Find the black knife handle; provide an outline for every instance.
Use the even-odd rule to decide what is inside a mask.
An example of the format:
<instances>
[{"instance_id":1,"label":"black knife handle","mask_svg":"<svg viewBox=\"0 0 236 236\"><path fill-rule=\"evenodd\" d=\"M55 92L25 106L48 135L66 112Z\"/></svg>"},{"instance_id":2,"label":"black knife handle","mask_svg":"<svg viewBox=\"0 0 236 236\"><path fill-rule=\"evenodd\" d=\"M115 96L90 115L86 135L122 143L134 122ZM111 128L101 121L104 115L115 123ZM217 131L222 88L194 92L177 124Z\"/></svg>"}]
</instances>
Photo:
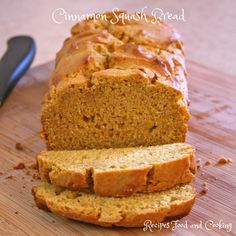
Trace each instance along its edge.
<instances>
[{"instance_id":1,"label":"black knife handle","mask_svg":"<svg viewBox=\"0 0 236 236\"><path fill-rule=\"evenodd\" d=\"M27 36L19 36L11 38L7 41L8 46L7 50L3 56L0 61L0 106L4 101L14 87L27 70L31 64L35 56L36 48L35 41L31 37Z\"/></svg>"}]
</instances>

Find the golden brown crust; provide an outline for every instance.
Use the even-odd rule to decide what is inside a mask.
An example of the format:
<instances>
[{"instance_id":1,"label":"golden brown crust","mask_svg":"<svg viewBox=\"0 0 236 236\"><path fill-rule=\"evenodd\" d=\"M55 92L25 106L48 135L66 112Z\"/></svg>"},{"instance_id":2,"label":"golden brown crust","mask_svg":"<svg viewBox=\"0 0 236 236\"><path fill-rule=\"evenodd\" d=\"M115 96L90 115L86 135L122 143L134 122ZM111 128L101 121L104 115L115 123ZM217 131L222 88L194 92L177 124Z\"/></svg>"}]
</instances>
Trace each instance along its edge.
<instances>
[{"instance_id":1,"label":"golden brown crust","mask_svg":"<svg viewBox=\"0 0 236 236\"><path fill-rule=\"evenodd\" d=\"M127 212L120 212L119 217L113 218L107 218L106 216L102 216L100 211L95 210L92 212L80 212L70 207L66 207L66 205L58 203L52 198L47 199L45 196L38 194L36 186L33 192L34 198L37 206L41 209L48 210L65 217L84 222L98 225L108 227L114 226L131 227L144 227L147 220L155 224L162 222L170 221L173 219L177 219L187 215L190 211L195 201L195 191L192 187L192 194L191 198L186 199L179 202L175 204L171 204L165 207L149 210L145 212L136 213L135 215L131 215ZM100 208L94 203L96 207Z\"/></svg>"},{"instance_id":2,"label":"golden brown crust","mask_svg":"<svg viewBox=\"0 0 236 236\"><path fill-rule=\"evenodd\" d=\"M34 198L36 204L38 208L39 208L45 211L50 211L50 210L47 206L45 199L36 195L37 191L37 187L35 186L33 186L32 190L32 194Z\"/></svg>"},{"instance_id":3,"label":"golden brown crust","mask_svg":"<svg viewBox=\"0 0 236 236\"><path fill-rule=\"evenodd\" d=\"M185 183L190 183L195 178L196 170L194 159L194 149L187 145L183 144L181 145L186 148L186 153L180 158L174 158L165 162L155 164L155 159L153 159L154 164L147 163L146 165L143 164L139 167L133 168L133 167L122 169L113 170L109 169L105 170L96 168L96 164L94 165L85 166L86 162L80 165L77 164L77 169L72 169L73 165L65 167L63 167L52 158L51 161L44 157L44 152L40 153L37 157L39 165L39 173L42 180L48 181L58 186L65 187L72 190L91 191L101 196L128 196L136 192L151 192L169 189L178 184ZM79 151L78 153L78 158L80 158Z\"/></svg>"},{"instance_id":4,"label":"golden brown crust","mask_svg":"<svg viewBox=\"0 0 236 236\"><path fill-rule=\"evenodd\" d=\"M124 19L123 22L121 18L117 19L120 14L128 13L125 11L121 11L119 12L115 12L115 14L111 12L105 13L104 14L107 20L97 20L96 22L92 19L86 20L78 23L73 27L71 31L72 35L80 34L89 31L107 29L113 34L120 39L126 42L133 40L135 43L154 46L160 48L167 48L170 44L174 42L179 41L180 38L176 31L169 25L165 23L160 21L155 21L154 17L148 16L145 18L137 20L131 19ZM181 45L178 46L181 47Z\"/></svg>"},{"instance_id":5,"label":"golden brown crust","mask_svg":"<svg viewBox=\"0 0 236 236\"><path fill-rule=\"evenodd\" d=\"M61 50L57 53L55 70L52 77L52 84L56 85L60 81L72 74L76 72L90 77L94 72L110 68L116 68L123 64L121 68L126 69L137 68L150 69L151 75L150 79L157 74L159 78L161 74L166 79L161 79L162 83L169 79L169 86L174 86L178 89L187 86L181 81L187 78L183 55L182 43L179 36L171 26L163 22L157 22L153 23L153 18L149 17L147 20L143 19L138 21L132 20L125 20L125 25L120 20L116 22L112 13L105 13L107 21L101 19L96 21L92 19L87 20L77 23L72 29L72 36L65 40L64 44ZM115 24L111 23L112 19L115 21ZM121 11L119 14L125 13ZM87 64L92 64L92 67ZM106 57L102 56L106 54Z\"/></svg>"}]
</instances>

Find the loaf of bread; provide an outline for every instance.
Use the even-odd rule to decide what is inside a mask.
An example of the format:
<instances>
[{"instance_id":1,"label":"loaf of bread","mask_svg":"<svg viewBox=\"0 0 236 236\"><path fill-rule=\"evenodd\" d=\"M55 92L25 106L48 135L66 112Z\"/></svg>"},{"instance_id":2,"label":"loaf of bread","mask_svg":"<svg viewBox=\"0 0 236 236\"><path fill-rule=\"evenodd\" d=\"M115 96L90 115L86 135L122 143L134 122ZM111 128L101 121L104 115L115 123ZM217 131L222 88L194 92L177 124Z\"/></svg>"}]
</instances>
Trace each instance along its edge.
<instances>
[{"instance_id":1,"label":"loaf of bread","mask_svg":"<svg viewBox=\"0 0 236 236\"><path fill-rule=\"evenodd\" d=\"M96 150L62 151L43 151L37 156L40 178L44 181L48 181L56 185L73 190L82 190L88 192L93 192L98 195L103 196L125 196L133 194L135 192L150 192L164 190L168 189L178 184L185 183L189 183L194 179L196 171L194 161L194 148L190 145L181 143L160 146L129 148L106 149Z\"/></svg>"},{"instance_id":2,"label":"loaf of bread","mask_svg":"<svg viewBox=\"0 0 236 236\"><path fill-rule=\"evenodd\" d=\"M40 185L33 187L33 194L38 207L72 219L104 226L144 227L147 220L155 224L188 214L194 204L195 196L195 190L189 183L194 179L196 172L194 160L194 148L190 145L184 144L189 116L188 108L187 75L184 58L183 46L179 36L173 28L165 22L156 21L151 17L138 19L117 19L113 13L105 13L103 18L95 19L88 19L78 23L72 28L70 37L66 39L61 50L57 53L54 70L50 82L48 91L45 96L41 113L42 135L46 142L47 150L40 153L37 158L40 176L42 181ZM116 16L120 14L125 12L116 12Z\"/></svg>"},{"instance_id":3,"label":"loaf of bread","mask_svg":"<svg viewBox=\"0 0 236 236\"><path fill-rule=\"evenodd\" d=\"M149 220L154 224L174 218L181 217L188 214L191 209L195 199L195 191L193 187L189 185L181 185L165 191L145 194L143 193L138 193L128 197L101 197L91 193L85 193L77 191L72 191L59 187L54 186L48 183L42 183L42 184L33 188L33 193L37 206L42 209L51 211L58 214L72 219L104 226L109 226L142 227L145 225L145 221Z\"/></svg>"},{"instance_id":4,"label":"loaf of bread","mask_svg":"<svg viewBox=\"0 0 236 236\"><path fill-rule=\"evenodd\" d=\"M111 13L106 13L106 20L100 19L96 20L90 19L80 22L72 28L72 34L64 43L62 49L58 52L49 90L45 97L41 115L42 127L42 134L49 150L67 150L113 148L157 145L180 142L184 142L187 130L187 122L189 118L189 113L187 107L187 86L186 82L187 76L184 59L183 47L179 36L171 26L163 22L157 22L153 24L151 17L137 21L128 19L123 24L121 20L115 23L111 21L115 16Z\"/></svg>"}]
</instances>

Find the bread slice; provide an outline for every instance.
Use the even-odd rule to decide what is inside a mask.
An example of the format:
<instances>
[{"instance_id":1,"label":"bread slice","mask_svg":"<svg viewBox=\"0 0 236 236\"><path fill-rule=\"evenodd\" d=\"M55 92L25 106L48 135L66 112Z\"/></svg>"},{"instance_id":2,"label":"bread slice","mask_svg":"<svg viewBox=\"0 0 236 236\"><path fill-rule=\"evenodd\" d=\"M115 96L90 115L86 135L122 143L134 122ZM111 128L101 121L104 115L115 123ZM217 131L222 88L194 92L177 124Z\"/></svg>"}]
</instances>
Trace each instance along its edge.
<instances>
[{"instance_id":1,"label":"bread slice","mask_svg":"<svg viewBox=\"0 0 236 236\"><path fill-rule=\"evenodd\" d=\"M94 194L76 191L72 191L46 183L42 183L41 185L33 187L32 191L35 198L35 201L38 207L72 219L104 226L109 226L142 227L144 226L146 220L150 220L153 223L157 223L186 215L189 213L194 203L195 195L195 191L193 187L189 185L180 185L165 191L145 194L143 193L138 193L128 197L100 197Z\"/></svg>"},{"instance_id":2,"label":"bread slice","mask_svg":"<svg viewBox=\"0 0 236 236\"><path fill-rule=\"evenodd\" d=\"M98 19L90 19L80 22L73 27L71 36L65 40L63 47L57 54L55 66L47 95L46 94L41 114L42 130L42 135L46 142L48 150L74 150L129 147L161 145L169 143L184 142L187 130L187 123L189 119L187 87L187 75L182 44L179 36L171 26L164 22L150 23L156 20L150 17L148 22L142 18L138 21L132 19L126 20L125 24L115 18L111 24L113 13L104 13L108 20Z\"/></svg>"},{"instance_id":3,"label":"bread slice","mask_svg":"<svg viewBox=\"0 0 236 236\"><path fill-rule=\"evenodd\" d=\"M196 173L194 159L194 150L193 146L183 143L178 143L169 145L145 147L112 149L90 150L66 151L43 151L37 157L40 176L42 180L48 181L56 185L73 190L83 190L93 192L101 196L125 196L130 195L135 192L150 192L167 189L181 183L190 183L194 178Z\"/></svg>"}]
</instances>

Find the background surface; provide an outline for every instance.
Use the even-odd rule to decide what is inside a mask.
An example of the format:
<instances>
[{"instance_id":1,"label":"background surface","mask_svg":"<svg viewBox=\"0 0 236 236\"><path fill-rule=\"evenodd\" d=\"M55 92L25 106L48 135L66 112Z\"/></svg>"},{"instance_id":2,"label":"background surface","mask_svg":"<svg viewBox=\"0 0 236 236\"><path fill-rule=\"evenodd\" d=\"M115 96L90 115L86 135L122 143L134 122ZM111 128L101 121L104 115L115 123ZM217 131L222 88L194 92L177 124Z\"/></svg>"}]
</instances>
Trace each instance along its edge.
<instances>
[{"instance_id":1,"label":"background surface","mask_svg":"<svg viewBox=\"0 0 236 236\"><path fill-rule=\"evenodd\" d=\"M161 8L172 13L180 13L183 7L185 11L186 22L181 22L171 21L181 34L185 45L187 58L207 66L232 75L236 74L236 68L235 64L236 60L236 4L236 0L180 0L164 0L160 1L156 0L151 0L147 1L141 0L120 1L110 0L95 0L91 1L61 0L54 1L42 0L21 0L0 0L0 58L6 48L6 42L9 37L19 34L26 34L31 35L36 39L38 50L33 66L55 59L55 54L60 48L64 39L69 35L70 27L76 22L69 22L58 25L53 22L51 18L52 12L58 8L64 8L70 14L84 14L88 13L108 11L116 7L127 10L131 12L142 9L144 6L148 6L147 13L157 7Z\"/></svg>"},{"instance_id":2,"label":"background surface","mask_svg":"<svg viewBox=\"0 0 236 236\"><path fill-rule=\"evenodd\" d=\"M211 220L215 223L221 222L234 225L230 233L225 229L214 228L210 231L204 229L192 229L178 228L173 234L179 236L236 236L236 177L235 173L236 167L236 98L235 94L236 82L236 58L235 54L236 50L236 25L236 0L170 0L156 1L152 0L112 1L90 1L86 0L82 1L64 1L0 0L0 56L5 52L7 39L18 34L30 34L36 39L38 50L34 64L34 68L31 68L17 85L0 111L0 236L32 236L68 236L89 236L93 235L100 236L128 236L133 235L137 236L172 235L171 231L167 229L151 232L144 232L140 229L111 228L107 229L66 219L62 217L39 210L35 205L30 189L39 182L35 170L30 167L34 163L36 154L45 149L44 141L38 136L41 127L39 114L41 110L41 101L48 87L48 79L51 73L55 56L65 38L69 35L70 28L73 22L57 25L51 20L51 15L54 10L61 7L71 14L81 14L107 11L117 7L133 12L147 6L149 11L157 7L173 13L179 13L184 7L186 22L171 21L182 35L186 49L188 72L191 78L188 83L191 103L191 117L187 142L195 146L199 169L198 176L194 184L200 194L206 188L207 194L197 195L196 203L188 217L182 219L180 223L197 224ZM216 166L219 158L231 158L235 162L222 166ZM22 169L16 168L20 162L25 163L26 168ZM22 151L16 148L17 143L22 145ZM213 163L205 167L206 162Z\"/></svg>"}]
</instances>

